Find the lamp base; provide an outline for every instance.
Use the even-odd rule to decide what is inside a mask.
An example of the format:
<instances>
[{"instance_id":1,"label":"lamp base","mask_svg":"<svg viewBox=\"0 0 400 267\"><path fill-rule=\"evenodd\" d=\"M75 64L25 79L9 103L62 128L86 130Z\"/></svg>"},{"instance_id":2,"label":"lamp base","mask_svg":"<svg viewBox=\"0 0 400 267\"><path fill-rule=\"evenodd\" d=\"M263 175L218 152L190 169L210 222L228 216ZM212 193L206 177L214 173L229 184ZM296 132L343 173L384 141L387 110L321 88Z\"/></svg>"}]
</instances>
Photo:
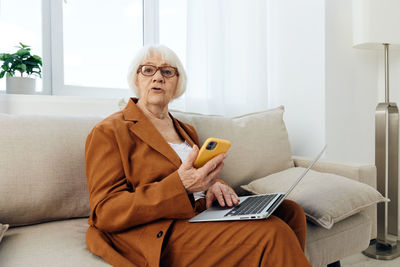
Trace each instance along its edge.
<instances>
[{"instance_id":1,"label":"lamp base","mask_svg":"<svg viewBox=\"0 0 400 267\"><path fill-rule=\"evenodd\" d=\"M365 250L362 253L366 256L376 259L381 260L391 260L396 258L400 256L400 241L397 241L397 246L393 247L387 247L382 245L378 243L372 244Z\"/></svg>"}]
</instances>

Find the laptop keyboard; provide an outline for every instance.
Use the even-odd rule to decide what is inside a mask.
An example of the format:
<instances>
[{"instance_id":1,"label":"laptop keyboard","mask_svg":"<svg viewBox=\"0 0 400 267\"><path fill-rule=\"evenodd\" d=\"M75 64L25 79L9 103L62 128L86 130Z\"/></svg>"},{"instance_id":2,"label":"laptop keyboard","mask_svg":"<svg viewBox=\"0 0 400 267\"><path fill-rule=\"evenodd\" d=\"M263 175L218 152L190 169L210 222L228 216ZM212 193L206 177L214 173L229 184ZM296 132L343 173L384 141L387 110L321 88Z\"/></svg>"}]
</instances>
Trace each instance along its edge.
<instances>
[{"instance_id":1,"label":"laptop keyboard","mask_svg":"<svg viewBox=\"0 0 400 267\"><path fill-rule=\"evenodd\" d=\"M239 215L256 214L262 212L269 203L275 198L277 194L269 194L267 195L255 196L247 198L246 200L236 206L230 211L226 214L223 216L235 216Z\"/></svg>"}]
</instances>

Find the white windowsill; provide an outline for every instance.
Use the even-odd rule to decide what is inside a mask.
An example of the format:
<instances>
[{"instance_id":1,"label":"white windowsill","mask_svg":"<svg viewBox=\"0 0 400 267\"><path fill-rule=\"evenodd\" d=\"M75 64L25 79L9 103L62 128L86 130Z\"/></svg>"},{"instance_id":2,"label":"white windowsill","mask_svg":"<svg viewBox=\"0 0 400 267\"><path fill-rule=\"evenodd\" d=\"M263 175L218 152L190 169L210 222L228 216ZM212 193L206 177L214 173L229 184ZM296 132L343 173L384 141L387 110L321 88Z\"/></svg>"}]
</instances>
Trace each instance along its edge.
<instances>
[{"instance_id":1,"label":"white windowsill","mask_svg":"<svg viewBox=\"0 0 400 267\"><path fill-rule=\"evenodd\" d=\"M129 98L101 98L78 96L65 96L43 95L38 95L6 94L0 94L0 113L19 114L35 114L58 115L94 115L107 116L119 110L120 101L124 99L126 102Z\"/></svg>"}]
</instances>

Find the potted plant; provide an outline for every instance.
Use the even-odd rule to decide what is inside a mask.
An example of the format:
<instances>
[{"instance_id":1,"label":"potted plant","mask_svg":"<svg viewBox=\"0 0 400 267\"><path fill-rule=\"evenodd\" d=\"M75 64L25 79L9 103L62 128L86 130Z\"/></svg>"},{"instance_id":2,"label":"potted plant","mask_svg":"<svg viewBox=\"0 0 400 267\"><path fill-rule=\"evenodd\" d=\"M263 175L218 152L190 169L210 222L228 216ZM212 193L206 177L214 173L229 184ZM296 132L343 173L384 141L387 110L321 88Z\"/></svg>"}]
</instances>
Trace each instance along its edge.
<instances>
[{"instance_id":1,"label":"potted plant","mask_svg":"<svg viewBox=\"0 0 400 267\"><path fill-rule=\"evenodd\" d=\"M32 49L27 45L20 43L19 42L20 46L17 46L18 50L14 54L2 53L0 55L0 61L3 61L0 71L0 78L6 77L6 92L9 94L34 94L36 81L32 76L36 75L37 76L41 77L41 71L42 61L41 57L35 55L31 55L30 50ZM18 71L21 76L16 76Z\"/></svg>"}]
</instances>

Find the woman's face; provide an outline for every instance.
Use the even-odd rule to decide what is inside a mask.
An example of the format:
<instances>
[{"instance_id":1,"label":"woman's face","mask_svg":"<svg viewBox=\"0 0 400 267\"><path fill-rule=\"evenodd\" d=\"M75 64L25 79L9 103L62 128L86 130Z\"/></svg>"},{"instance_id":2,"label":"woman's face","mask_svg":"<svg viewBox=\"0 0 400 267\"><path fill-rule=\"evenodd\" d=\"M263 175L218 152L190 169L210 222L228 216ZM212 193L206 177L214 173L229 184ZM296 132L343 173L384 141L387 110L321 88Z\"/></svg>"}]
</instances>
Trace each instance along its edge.
<instances>
[{"instance_id":1,"label":"woman's face","mask_svg":"<svg viewBox=\"0 0 400 267\"><path fill-rule=\"evenodd\" d=\"M142 101L146 104L158 105L163 106L167 105L174 97L176 92L178 80L178 75L168 78L164 77L161 73L159 68L154 75L150 76L145 76L139 71L136 76L136 85L138 89L139 97L140 101ZM141 61L141 65L151 65L156 67L171 66L162 59L161 53L157 52L151 52L147 58L147 59L142 62Z\"/></svg>"}]
</instances>

